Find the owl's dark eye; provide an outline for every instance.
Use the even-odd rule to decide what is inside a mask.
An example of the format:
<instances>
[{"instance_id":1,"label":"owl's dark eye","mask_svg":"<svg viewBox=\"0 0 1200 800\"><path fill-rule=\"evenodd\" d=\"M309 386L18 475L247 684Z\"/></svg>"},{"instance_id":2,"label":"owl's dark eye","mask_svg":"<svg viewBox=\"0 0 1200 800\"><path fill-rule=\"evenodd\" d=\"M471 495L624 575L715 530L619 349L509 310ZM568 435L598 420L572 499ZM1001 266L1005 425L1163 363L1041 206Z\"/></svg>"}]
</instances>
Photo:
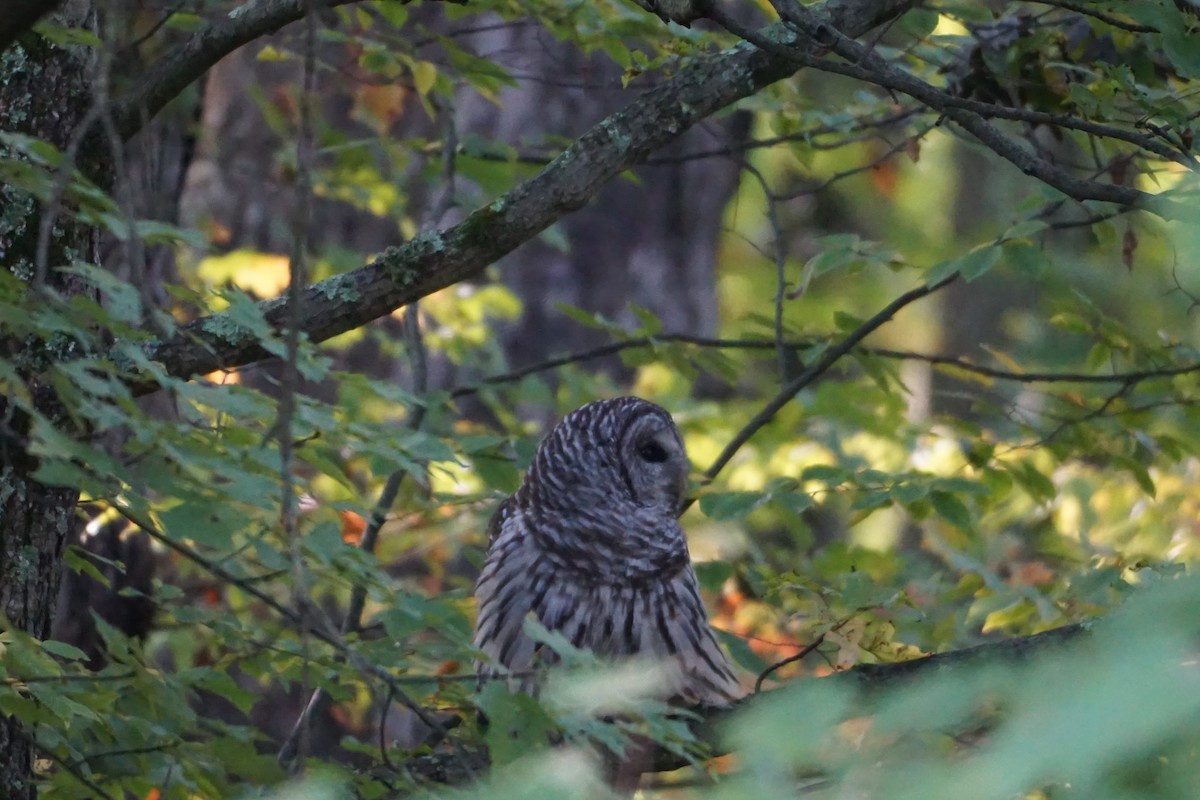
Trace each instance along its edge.
<instances>
[{"instance_id":1,"label":"owl's dark eye","mask_svg":"<svg viewBox=\"0 0 1200 800\"><path fill-rule=\"evenodd\" d=\"M651 463L660 463L665 462L668 458L668 453L661 445L653 441L642 444L638 449L638 454L644 460Z\"/></svg>"}]
</instances>

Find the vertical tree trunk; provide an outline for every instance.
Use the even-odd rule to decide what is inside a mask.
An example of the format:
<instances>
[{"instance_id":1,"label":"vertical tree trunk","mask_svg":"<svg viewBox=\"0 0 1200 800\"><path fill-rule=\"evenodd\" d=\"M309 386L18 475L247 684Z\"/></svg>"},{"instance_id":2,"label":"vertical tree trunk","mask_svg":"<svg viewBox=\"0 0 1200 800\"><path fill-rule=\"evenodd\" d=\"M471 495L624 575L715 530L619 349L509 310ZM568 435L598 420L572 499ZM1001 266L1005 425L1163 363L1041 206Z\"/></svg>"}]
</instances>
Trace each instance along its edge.
<instances>
[{"instance_id":1,"label":"vertical tree trunk","mask_svg":"<svg viewBox=\"0 0 1200 800\"><path fill-rule=\"evenodd\" d=\"M69 529L78 491L41 484L32 477L38 464L27 454L28 419L9 398L0 395L0 609L5 617L1 623L43 639L49 633L58 586L62 548ZM28 31L0 57L0 130L34 136L66 151L90 103L87 53L53 46ZM12 185L0 185L0 265L31 286L37 270L37 245L39 226L46 210L33 196ZM14 717L0 719L0 798L33 798L32 766L35 752L29 732ZM45 264L47 286L68 297L81 289L74 280L53 270L76 259L96 261L95 234L60 209ZM47 343L31 339L14 340L10 332L0 331L0 355L18 365L35 409L54 422L63 418L55 393L38 378L39 364L51 356ZM76 164L104 184L106 176L98 137L79 148ZM73 13L90 13L90 9L73 7Z\"/></svg>"}]
</instances>

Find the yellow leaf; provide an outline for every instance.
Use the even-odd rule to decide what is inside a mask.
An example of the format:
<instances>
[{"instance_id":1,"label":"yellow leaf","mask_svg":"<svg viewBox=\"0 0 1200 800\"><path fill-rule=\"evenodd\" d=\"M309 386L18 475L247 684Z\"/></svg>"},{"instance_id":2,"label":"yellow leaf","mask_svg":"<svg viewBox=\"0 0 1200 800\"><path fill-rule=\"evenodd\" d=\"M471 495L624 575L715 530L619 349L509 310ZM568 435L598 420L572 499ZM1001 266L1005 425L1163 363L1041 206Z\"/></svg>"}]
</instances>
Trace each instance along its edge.
<instances>
[{"instance_id":1,"label":"yellow leaf","mask_svg":"<svg viewBox=\"0 0 1200 800\"><path fill-rule=\"evenodd\" d=\"M276 62L288 60L291 57L287 54L272 46L268 45L257 53L256 60L266 62Z\"/></svg>"},{"instance_id":2,"label":"yellow leaf","mask_svg":"<svg viewBox=\"0 0 1200 800\"><path fill-rule=\"evenodd\" d=\"M1023 374L1025 370L1018 362L1006 354L994 348L984 345L980 346L988 352L1002 364L1005 368L1014 373L1019 374Z\"/></svg>"},{"instance_id":3,"label":"yellow leaf","mask_svg":"<svg viewBox=\"0 0 1200 800\"><path fill-rule=\"evenodd\" d=\"M437 77L437 69L435 65L429 62L420 61L413 64L412 70L414 85L419 95L425 97L433 87Z\"/></svg>"}]
</instances>

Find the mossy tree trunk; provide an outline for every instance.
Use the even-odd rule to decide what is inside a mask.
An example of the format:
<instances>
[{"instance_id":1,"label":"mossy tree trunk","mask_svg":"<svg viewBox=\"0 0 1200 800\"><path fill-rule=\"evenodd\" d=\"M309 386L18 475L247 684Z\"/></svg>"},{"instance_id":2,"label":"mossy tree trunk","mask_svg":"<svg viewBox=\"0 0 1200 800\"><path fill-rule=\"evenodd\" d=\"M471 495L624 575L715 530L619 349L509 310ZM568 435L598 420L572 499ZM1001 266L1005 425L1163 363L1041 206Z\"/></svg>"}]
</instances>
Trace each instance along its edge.
<instances>
[{"instance_id":1,"label":"mossy tree trunk","mask_svg":"<svg viewBox=\"0 0 1200 800\"><path fill-rule=\"evenodd\" d=\"M43 484L36 479L37 460L28 453L29 415L17 407L14 398L0 394L0 612L0 627L8 626L39 638L49 635L58 587L62 552L78 495L76 490ZM91 54L82 49L56 47L28 30L0 56L0 130L37 137L67 152L93 100L89 83ZM50 208L26 192L0 183L0 266L24 282L24 291L33 292L39 270L38 231ZM71 357L84 343L18 338L7 332L0 336L0 354L18 367L25 392L35 410L55 424L64 421L56 395L44 379L45 367L55 358ZM55 212L50 240L41 260L46 287L66 298L83 290L77 280L55 269L76 260L97 262L96 232L78 223L64 207ZM15 718L0 718L0 798L32 798L37 793L31 780L36 749L30 734ZM85 137L76 149L75 164L94 179L106 185L109 177L99 136ZM72 15L91 13L88 8L73 7Z\"/></svg>"}]
</instances>

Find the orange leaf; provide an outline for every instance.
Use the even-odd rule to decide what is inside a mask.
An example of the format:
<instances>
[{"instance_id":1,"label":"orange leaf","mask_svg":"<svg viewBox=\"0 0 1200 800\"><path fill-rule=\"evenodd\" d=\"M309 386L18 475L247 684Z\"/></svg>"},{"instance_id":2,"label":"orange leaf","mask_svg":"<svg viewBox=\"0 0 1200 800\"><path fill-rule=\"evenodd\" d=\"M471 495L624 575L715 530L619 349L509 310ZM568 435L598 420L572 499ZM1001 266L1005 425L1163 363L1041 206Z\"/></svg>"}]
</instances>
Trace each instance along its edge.
<instances>
[{"instance_id":1,"label":"orange leaf","mask_svg":"<svg viewBox=\"0 0 1200 800\"><path fill-rule=\"evenodd\" d=\"M1012 575L1013 583L1032 586L1051 584L1055 579L1055 573L1047 567L1045 563L1039 560L1023 563Z\"/></svg>"},{"instance_id":2,"label":"orange leaf","mask_svg":"<svg viewBox=\"0 0 1200 800\"><path fill-rule=\"evenodd\" d=\"M348 544L358 544L367 526L365 518L356 512L348 510L339 510L338 512L342 525L341 533L343 541Z\"/></svg>"},{"instance_id":3,"label":"orange leaf","mask_svg":"<svg viewBox=\"0 0 1200 800\"><path fill-rule=\"evenodd\" d=\"M869 174L871 182L879 194L890 199L895 193L899 175L895 167L890 160L871 166Z\"/></svg>"}]
</instances>

